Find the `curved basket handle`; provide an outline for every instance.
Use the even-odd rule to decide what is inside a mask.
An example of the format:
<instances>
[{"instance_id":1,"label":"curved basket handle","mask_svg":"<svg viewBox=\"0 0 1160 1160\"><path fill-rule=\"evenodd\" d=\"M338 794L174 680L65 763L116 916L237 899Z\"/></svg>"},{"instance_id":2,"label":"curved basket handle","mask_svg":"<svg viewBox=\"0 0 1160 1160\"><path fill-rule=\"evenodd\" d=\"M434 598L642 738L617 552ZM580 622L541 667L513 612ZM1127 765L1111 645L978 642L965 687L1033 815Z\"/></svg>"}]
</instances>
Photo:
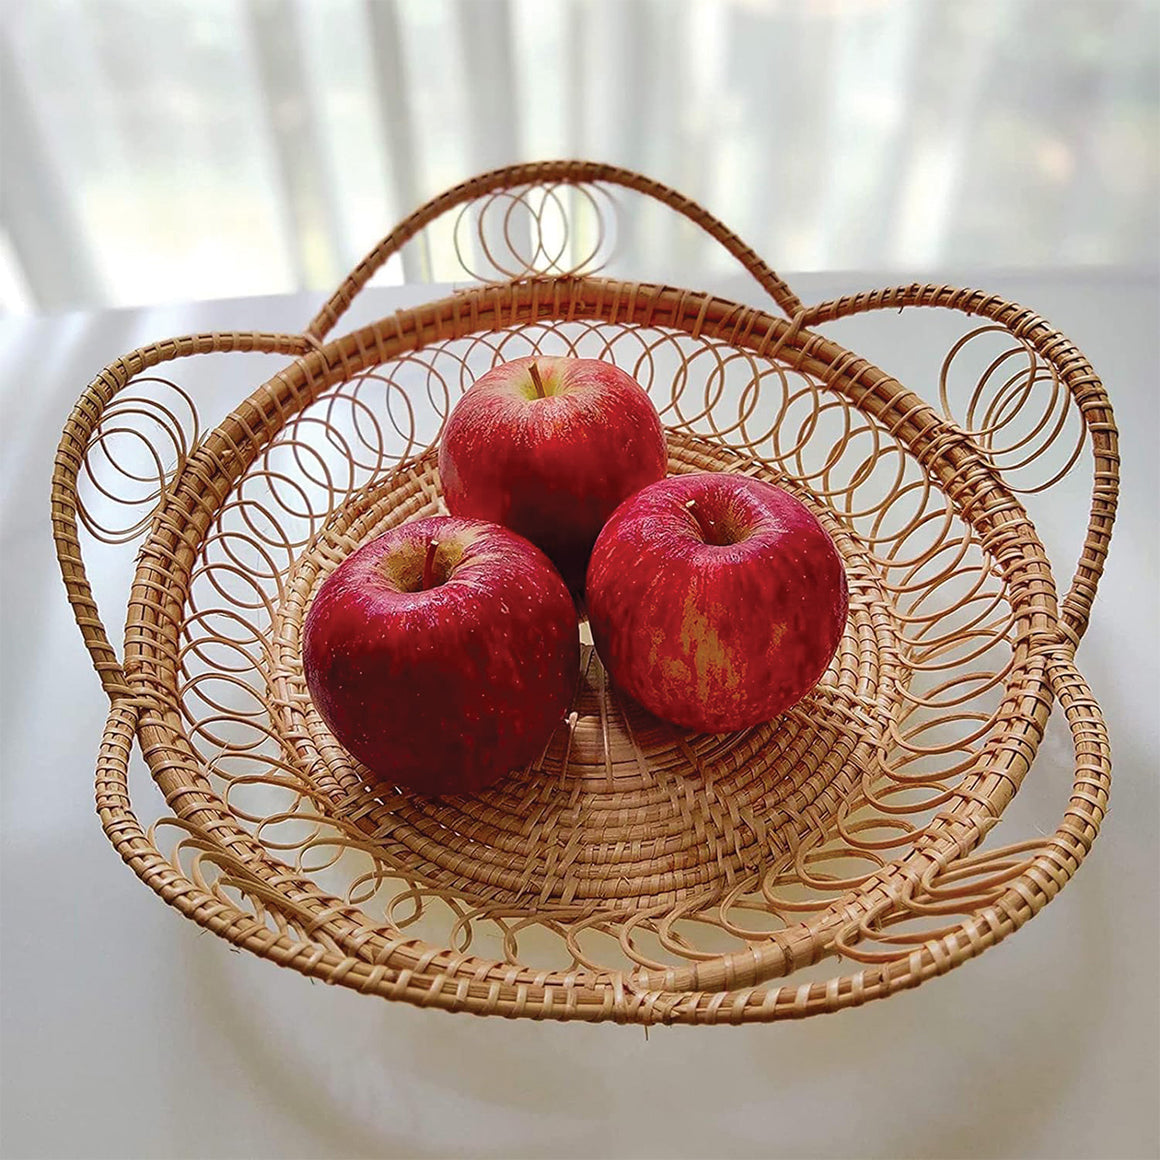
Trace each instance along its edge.
<instances>
[{"instance_id":1,"label":"curved basket handle","mask_svg":"<svg viewBox=\"0 0 1160 1160\"><path fill-rule=\"evenodd\" d=\"M308 337L318 342L328 334L372 276L417 233L449 209L500 189L550 182L578 184L604 181L653 197L698 225L734 256L791 319L803 306L791 289L744 241L696 202L661 183L624 168L602 163L574 160L561 160L509 166L483 173L449 189L410 214L373 248L337 289L304 332Z\"/></svg>"},{"instance_id":2,"label":"curved basket handle","mask_svg":"<svg viewBox=\"0 0 1160 1160\"><path fill-rule=\"evenodd\" d=\"M131 695L124 670L110 642L99 613L85 568L80 544L78 480L92 439L109 404L124 387L146 370L161 363L188 356L217 352L248 352L277 353L300 357L310 352L313 344L303 336L254 332L214 332L167 339L133 351L110 363L81 394L64 426L55 457L51 493L53 533L57 558L70 604L103 687L110 699Z\"/></svg>"},{"instance_id":3,"label":"curved basket handle","mask_svg":"<svg viewBox=\"0 0 1160 1160\"><path fill-rule=\"evenodd\" d=\"M1068 590L1060 605L1062 628L1076 642L1085 632L1109 547L1118 500L1119 466L1118 434L1109 397L1094 368L1072 341L1032 310L984 291L943 285L917 283L858 293L818 303L804 309L795 322L805 328L861 313L916 307L938 307L990 319L1033 347L1040 356L1054 364L1078 408L1090 442L1094 468L1092 494L1085 542Z\"/></svg>"}]
</instances>

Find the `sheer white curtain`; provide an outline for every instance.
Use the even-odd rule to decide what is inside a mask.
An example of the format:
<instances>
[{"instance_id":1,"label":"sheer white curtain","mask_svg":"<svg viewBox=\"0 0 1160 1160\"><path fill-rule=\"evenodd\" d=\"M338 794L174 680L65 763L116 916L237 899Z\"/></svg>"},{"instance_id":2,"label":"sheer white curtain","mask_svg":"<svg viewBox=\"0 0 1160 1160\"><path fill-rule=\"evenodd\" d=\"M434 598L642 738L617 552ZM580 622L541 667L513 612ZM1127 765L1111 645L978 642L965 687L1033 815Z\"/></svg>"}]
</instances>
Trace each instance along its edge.
<instances>
[{"instance_id":1,"label":"sheer white curtain","mask_svg":"<svg viewBox=\"0 0 1160 1160\"><path fill-rule=\"evenodd\" d=\"M1159 7L1152 0L280 0L10 0L0 31L0 305L7 309L51 309L329 288L407 209L475 171L516 160L578 155L628 165L676 186L712 209L780 269L1016 267L1109 263L1154 268L1157 259ZM641 276L665 276L675 259L664 235L641 227L634 255ZM430 266L392 269L395 279L439 276L440 253Z\"/></svg>"}]
</instances>

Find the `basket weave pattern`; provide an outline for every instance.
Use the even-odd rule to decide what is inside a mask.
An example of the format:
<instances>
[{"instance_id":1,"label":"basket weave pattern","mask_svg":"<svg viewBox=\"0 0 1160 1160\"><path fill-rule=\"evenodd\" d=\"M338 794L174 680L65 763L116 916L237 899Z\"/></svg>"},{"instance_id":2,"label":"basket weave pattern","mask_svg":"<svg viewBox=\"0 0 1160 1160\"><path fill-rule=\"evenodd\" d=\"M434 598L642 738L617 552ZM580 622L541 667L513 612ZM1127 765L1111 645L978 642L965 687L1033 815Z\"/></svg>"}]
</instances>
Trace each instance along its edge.
<instances>
[{"instance_id":1,"label":"basket weave pattern","mask_svg":"<svg viewBox=\"0 0 1160 1160\"><path fill-rule=\"evenodd\" d=\"M1075 346L1030 311L981 292L916 284L808 306L726 228L679 194L629 172L578 161L496 170L448 191L397 227L352 274L302 335L211 334L162 341L117 359L82 394L62 437L54 474L53 515L61 573L111 706L97 766L97 809L122 858L166 901L232 943L318 978L426 1006L536 1018L703 1023L797 1018L878 998L952 968L1019 928L1062 888L1088 852L1106 808L1111 764L1103 718L1073 660L1106 555L1118 487L1115 429L1103 385ZM817 691L778 720L734 735L697 736L656 721L614 689L589 646L575 703L540 759L478 796L429 799L376 785L330 736L305 694L300 655L302 620L318 585L356 546L400 521L443 510L433 452L441 425L463 388L496 362L540 351L614 360L651 392L668 430L671 471L746 471L791 489L825 522L847 564L852 608L842 645ZM704 228L751 272L786 318L689 290L604 278L613 190L654 198ZM967 325L938 369L936 406L816 329L851 314L919 306L959 312ZM456 253L480 284L333 339L327 338L360 289L394 252L453 211ZM1076 750L1073 793L1056 833L994 848L984 841L1028 772L1055 701L1066 717ZM208 431L191 394L153 369L197 354L255 350L287 355L287 365ZM1090 464L1094 492L1080 564L1063 596L1023 500ZM83 566L81 544L139 544L121 657L110 645ZM128 798L128 763L138 745L168 811L145 825ZM807 967L841 957L828 978Z\"/></svg>"}]
</instances>

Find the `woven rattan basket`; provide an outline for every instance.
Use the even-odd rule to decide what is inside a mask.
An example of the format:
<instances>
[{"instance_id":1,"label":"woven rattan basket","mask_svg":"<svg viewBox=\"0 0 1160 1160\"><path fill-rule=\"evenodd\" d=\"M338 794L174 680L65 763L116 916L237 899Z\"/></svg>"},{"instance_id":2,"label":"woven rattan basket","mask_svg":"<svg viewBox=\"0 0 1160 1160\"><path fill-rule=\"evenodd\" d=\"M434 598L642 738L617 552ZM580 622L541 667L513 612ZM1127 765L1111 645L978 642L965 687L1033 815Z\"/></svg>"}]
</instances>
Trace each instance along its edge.
<instances>
[{"instance_id":1,"label":"woven rattan basket","mask_svg":"<svg viewBox=\"0 0 1160 1160\"><path fill-rule=\"evenodd\" d=\"M448 191L405 220L355 269L303 334L211 333L160 341L116 359L87 387L66 424L55 464L52 523L68 597L111 705L97 763L96 800L104 830L126 864L168 903L230 943L315 978L419 1005L511 1017L689 1023L765 1021L832 1011L888 995L951 969L1015 931L1057 894L1086 855L1106 810L1110 756L1102 714L1073 662L1107 550L1117 492L1116 430L1102 385L1076 346L1029 310L981 292L925 284L881 290L806 307L746 245L690 200L631 172L588 162L552 162L490 172ZM783 484L815 508L845 557L853 603L843 643L817 691L778 720L738 734L700 737L660 724L615 691L588 646L577 700L541 759L475 797L428 799L371 783L328 733L305 694L299 648L304 614L321 581L357 545L399 521L442 510L433 447L457 395L493 363L537 351L613 359L649 389L668 428L671 471L742 471ZM702 228L750 272L779 311L772 314L691 290L604 277L618 204L656 201ZM844 315L931 307L960 327L921 396L819 331ZM443 227L473 284L333 339L334 325L374 273L405 246ZM985 839L1024 780L1056 702L1074 739L1074 788L1056 832L993 848ZM1094 489L1078 571L1063 595L1023 499L1090 468ZM193 355L248 350L286 356L279 369L212 428L175 376ZM121 649L114 649L98 612L81 550L130 543L137 554ZM128 792L136 744L160 793L134 808Z\"/></svg>"}]
</instances>

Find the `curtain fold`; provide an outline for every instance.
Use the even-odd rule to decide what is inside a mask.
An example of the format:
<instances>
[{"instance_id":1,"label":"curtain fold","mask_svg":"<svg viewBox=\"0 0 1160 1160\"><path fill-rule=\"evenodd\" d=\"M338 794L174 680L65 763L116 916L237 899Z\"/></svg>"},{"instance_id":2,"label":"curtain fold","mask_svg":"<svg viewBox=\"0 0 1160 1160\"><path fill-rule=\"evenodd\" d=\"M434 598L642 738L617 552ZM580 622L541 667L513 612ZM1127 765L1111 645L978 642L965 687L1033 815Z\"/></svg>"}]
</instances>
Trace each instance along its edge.
<instances>
[{"instance_id":1,"label":"curtain fold","mask_svg":"<svg viewBox=\"0 0 1160 1160\"><path fill-rule=\"evenodd\" d=\"M901 270L1101 264L1154 267L1158 248L1160 8L1153 0L372 0L13 0L0 27L0 307L48 310L330 288L401 215L450 184L492 165L557 156L584 156L638 168L701 201L779 268ZM667 218L624 222L621 260L639 277L672 278L714 263L718 257ZM396 281L456 277L450 237L436 235L385 272Z\"/></svg>"}]
</instances>

